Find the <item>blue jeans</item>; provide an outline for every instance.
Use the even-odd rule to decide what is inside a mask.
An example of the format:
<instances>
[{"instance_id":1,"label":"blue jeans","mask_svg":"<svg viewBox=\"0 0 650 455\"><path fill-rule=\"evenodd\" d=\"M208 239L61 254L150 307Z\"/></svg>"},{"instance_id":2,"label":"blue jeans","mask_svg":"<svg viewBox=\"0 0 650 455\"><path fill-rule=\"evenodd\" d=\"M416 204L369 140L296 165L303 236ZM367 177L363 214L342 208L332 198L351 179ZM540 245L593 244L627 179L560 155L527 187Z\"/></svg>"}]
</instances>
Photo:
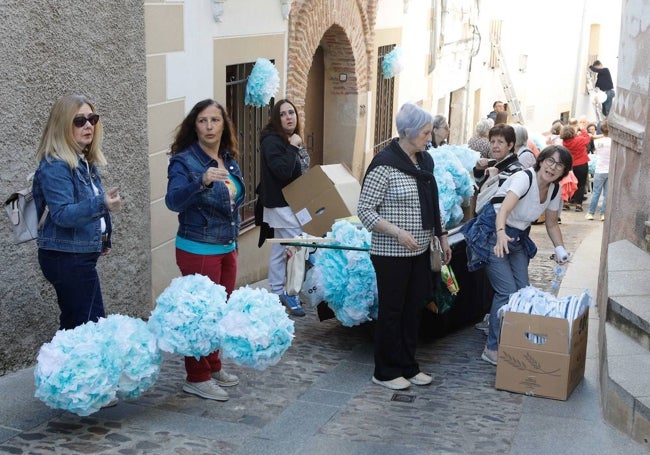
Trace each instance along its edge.
<instances>
[{"instance_id":1,"label":"blue jeans","mask_svg":"<svg viewBox=\"0 0 650 455\"><path fill-rule=\"evenodd\" d=\"M606 117L607 117L611 109L611 104L612 106L613 99L615 96L615 92L612 88L611 90L606 90L607 98L602 104L602 114Z\"/></svg>"},{"instance_id":2,"label":"blue jeans","mask_svg":"<svg viewBox=\"0 0 650 455\"><path fill-rule=\"evenodd\" d=\"M101 317L105 316L100 284L96 266L100 253L75 253L38 249L38 255L39 263L44 276L54 287L57 297L57 302L61 312L59 329L71 329L89 321L97 321Z\"/></svg>"},{"instance_id":3,"label":"blue jeans","mask_svg":"<svg viewBox=\"0 0 650 455\"><path fill-rule=\"evenodd\" d=\"M500 321L498 315L498 310L509 301L510 295L529 285L528 267L529 263L529 258L524 248L521 244L508 243L510 253L499 259L492 251L486 267L487 274L494 291L494 295L489 320L489 332L486 347L491 350L497 350L500 326Z\"/></svg>"},{"instance_id":4,"label":"blue jeans","mask_svg":"<svg viewBox=\"0 0 650 455\"><path fill-rule=\"evenodd\" d=\"M590 205L588 212L591 214L594 214L596 210L598 205L598 201L602 191L603 197L600 213L603 214L605 213L606 205L607 189L608 173L596 173L594 176L593 186L593 190Z\"/></svg>"}]
</instances>

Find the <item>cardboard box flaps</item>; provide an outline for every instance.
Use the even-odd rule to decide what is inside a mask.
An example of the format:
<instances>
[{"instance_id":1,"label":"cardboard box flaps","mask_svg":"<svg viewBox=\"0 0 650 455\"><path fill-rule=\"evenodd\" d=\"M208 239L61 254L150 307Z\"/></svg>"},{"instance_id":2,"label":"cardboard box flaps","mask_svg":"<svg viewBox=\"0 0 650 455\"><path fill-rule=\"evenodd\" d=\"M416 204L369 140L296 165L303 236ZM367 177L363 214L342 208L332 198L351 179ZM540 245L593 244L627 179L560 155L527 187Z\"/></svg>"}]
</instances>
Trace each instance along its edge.
<instances>
[{"instance_id":1,"label":"cardboard box flaps","mask_svg":"<svg viewBox=\"0 0 650 455\"><path fill-rule=\"evenodd\" d=\"M587 343L588 321L588 308L570 324L567 319L556 318L513 312L506 312L501 325L495 388L519 393L562 400L566 400L584 375Z\"/></svg>"},{"instance_id":2,"label":"cardboard box flaps","mask_svg":"<svg viewBox=\"0 0 650 455\"><path fill-rule=\"evenodd\" d=\"M324 236L337 219L348 217L356 214L357 206L361 187L358 181L343 164L314 166L307 172L283 189L283 195L306 233L317 236Z\"/></svg>"}]
</instances>

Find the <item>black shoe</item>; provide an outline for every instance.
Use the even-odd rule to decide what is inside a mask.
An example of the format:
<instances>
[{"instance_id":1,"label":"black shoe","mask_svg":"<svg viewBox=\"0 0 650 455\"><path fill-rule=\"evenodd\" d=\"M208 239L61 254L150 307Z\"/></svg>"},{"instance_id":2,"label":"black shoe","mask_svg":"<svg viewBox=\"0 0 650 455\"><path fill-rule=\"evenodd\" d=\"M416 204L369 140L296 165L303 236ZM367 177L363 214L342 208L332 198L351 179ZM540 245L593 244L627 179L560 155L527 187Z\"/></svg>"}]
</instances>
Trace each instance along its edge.
<instances>
[{"instance_id":1,"label":"black shoe","mask_svg":"<svg viewBox=\"0 0 650 455\"><path fill-rule=\"evenodd\" d=\"M581 205L576 205L575 210L575 212L583 212L583 209Z\"/></svg>"}]
</instances>

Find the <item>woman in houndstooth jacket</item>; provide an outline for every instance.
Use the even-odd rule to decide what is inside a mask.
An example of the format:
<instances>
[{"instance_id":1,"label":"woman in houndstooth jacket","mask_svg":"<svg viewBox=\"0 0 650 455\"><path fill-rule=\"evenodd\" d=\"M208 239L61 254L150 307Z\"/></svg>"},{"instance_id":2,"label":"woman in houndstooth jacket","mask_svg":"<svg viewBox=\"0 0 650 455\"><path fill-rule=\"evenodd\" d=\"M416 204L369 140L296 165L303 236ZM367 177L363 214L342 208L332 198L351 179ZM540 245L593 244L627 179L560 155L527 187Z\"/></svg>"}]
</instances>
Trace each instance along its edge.
<instances>
[{"instance_id":1,"label":"woman in houndstooth jacket","mask_svg":"<svg viewBox=\"0 0 650 455\"><path fill-rule=\"evenodd\" d=\"M420 312L430 296L432 281L428 250L432 234L440 237L446 264L451 260L451 251L441 218L438 199L438 190L433 173L434 164L431 155L423 151L432 138L433 120L432 115L413 104L408 103L402 106L396 117L396 124L399 136L374 157L365 175L358 206L358 215L364 225L372 234L370 254L377 278L379 305L379 316L375 334L375 369L372 382L396 390L408 388L411 384L426 385L431 384L431 377L420 371L415 355Z\"/></svg>"}]
</instances>

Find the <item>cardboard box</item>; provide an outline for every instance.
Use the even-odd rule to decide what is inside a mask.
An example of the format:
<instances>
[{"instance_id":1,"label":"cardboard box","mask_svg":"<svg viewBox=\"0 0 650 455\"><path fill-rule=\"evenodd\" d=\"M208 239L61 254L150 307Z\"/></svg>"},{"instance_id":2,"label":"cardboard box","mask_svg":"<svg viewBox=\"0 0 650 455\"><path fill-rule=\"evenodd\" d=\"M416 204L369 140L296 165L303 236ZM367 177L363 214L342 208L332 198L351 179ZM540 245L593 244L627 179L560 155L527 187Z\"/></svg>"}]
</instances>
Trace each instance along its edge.
<instances>
[{"instance_id":1,"label":"cardboard box","mask_svg":"<svg viewBox=\"0 0 650 455\"><path fill-rule=\"evenodd\" d=\"M324 236L337 219L356 215L358 201L361 189L359 182L343 164L314 166L306 173L284 188L283 193L285 198L303 227L303 231L314 236Z\"/></svg>"},{"instance_id":2,"label":"cardboard box","mask_svg":"<svg viewBox=\"0 0 650 455\"><path fill-rule=\"evenodd\" d=\"M506 312L501 329L495 388L513 392L562 400L566 400L584 375L587 344L588 322L588 308L574 321L572 329L567 319L556 318L512 312Z\"/></svg>"}]
</instances>

